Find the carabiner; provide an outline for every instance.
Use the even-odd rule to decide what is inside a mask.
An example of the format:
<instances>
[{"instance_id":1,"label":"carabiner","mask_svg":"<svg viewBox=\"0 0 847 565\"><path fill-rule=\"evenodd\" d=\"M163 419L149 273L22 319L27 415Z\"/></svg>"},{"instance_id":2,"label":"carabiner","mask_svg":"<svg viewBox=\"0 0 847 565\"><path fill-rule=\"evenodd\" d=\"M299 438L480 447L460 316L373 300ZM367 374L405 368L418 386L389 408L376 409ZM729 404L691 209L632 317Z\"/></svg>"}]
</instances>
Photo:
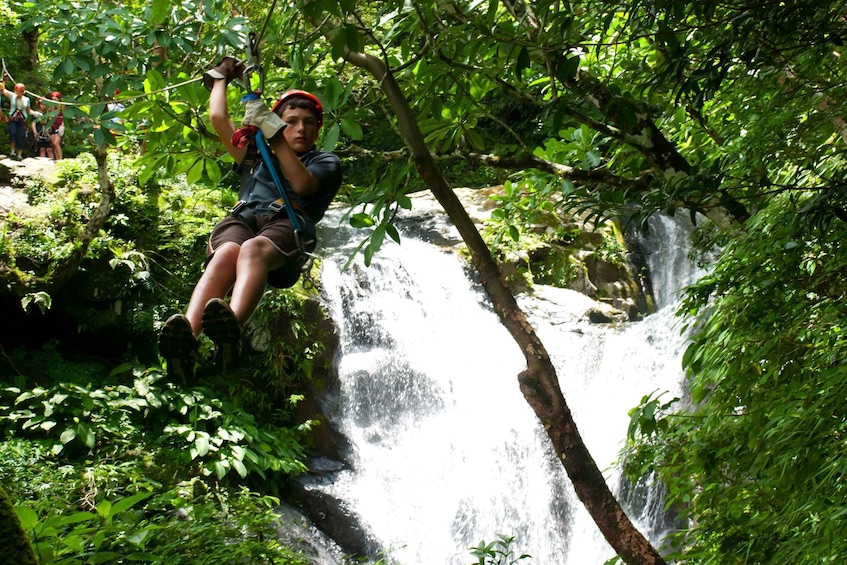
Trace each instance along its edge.
<instances>
[{"instance_id":1,"label":"carabiner","mask_svg":"<svg viewBox=\"0 0 847 565\"><path fill-rule=\"evenodd\" d=\"M246 54L247 65L243 74L243 78L246 90L260 95L264 90L264 73L261 61L259 49L258 39L255 32L251 31L248 35ZM258 76L258 80L254 80L254 74Z\"/></svg>"}]
</instances>

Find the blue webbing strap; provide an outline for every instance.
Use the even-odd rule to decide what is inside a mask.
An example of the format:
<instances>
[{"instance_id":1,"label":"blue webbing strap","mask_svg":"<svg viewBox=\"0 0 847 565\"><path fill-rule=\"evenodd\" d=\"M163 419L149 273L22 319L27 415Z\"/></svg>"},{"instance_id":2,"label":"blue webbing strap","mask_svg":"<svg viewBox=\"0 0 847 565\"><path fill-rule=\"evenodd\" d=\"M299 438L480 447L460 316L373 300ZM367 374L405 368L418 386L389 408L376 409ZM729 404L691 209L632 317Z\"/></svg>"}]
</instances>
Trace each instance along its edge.
<instances>
[{"instance_id":1,"label":"blue webbing strap","mask_svg":"<svg viewBox=\"0 0 847 565\"><path fill-rule=\"evenodd\" d=\"M294 230L298 246L301 252L303 247L300 235L302 228L299 217L296 213L283 186L280 178L271 158L270 152L265 142L261 130L257 129L255 136L255 141L264 162L270 173L278 192L282 198L285 205L288 217ZM259 99L258 95L254 93L247 93L242 98L242 102Z\"/></svg>"},{"instance_id":2,"label":"blue webbing strap","mask_svg":"<svg viewBox=\"0 0 847 565\"><path fill-rule=\"evenodd\" d=\"M284 189L275 167L271 158L269 150L266 145L261 131L257 131L255 136L256 144L266 166L269 170L275 185L284 202L289 219L296 233L299 233L302 229L299 217L294 210L287 193Z\"/></svg>"}]
</instances>

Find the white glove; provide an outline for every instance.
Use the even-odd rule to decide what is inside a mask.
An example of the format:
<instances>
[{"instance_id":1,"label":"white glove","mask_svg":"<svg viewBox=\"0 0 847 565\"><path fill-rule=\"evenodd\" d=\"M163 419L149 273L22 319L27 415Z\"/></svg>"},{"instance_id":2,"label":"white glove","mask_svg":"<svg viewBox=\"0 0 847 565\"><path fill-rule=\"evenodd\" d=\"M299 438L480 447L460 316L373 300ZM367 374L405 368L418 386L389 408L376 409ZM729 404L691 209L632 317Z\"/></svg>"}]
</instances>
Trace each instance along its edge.
<instances>
[{"instance_id":1,"label":"white glove","mask_svg":"<svg viewBox=\"0 0 847 565\"><path fill-rule=\"evenodd\" d=\"M262 132L265 138L269 140L280 132L285 129L286 125L278 115L270 111L262 100L258 99L246 102L246 106L245 113L242 124L244 126L253 126L259 128Z\"/></svg>"}]
</instances>

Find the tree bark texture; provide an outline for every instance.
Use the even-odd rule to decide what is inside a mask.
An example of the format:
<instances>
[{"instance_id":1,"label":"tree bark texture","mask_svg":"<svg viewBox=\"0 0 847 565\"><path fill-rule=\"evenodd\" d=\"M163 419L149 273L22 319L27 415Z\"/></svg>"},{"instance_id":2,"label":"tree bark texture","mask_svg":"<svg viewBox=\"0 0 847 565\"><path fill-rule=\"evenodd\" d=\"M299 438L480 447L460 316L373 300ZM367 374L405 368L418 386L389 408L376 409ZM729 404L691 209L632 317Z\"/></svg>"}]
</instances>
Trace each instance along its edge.
<instances>
[{"instance_id":1,"label":"tree bark texture","mask_svg":"<svg viewBox=\"0 0 847 565\"><path fill-rule=\"evenodd\" d=\"M348 51L345 56L349 62L369 72L380 85L393 109L417 171L459 231L471 254L472 260L481 277L485 289L500 319L524 354L528 367L517 377L522 393L542 423L580 499L611 546L628 564L665 564L664 560L653 546L634 526L612 494L580 435L558 383L558 377L547 351L515 300L487 246L461 203L439 170L425 142L414 115L401 88L381 60L366 54Z\"/></svg>"},{"instance_id":2,"label":"tree bark texture","mask_svg":"<svg viewBox=\"0 0 847 565\"><path fill-rule=\"evenodd\" d=\"M44 290L57 288L65 284L77 271L91 243L104 225L109 216L116 197L114 185L110 178L107 163L107 146L97 146L94 154L98 167L98 178L101 201L86 224L81 230L78 239L78 246L66 260L58 264L37 286Z\"/></svg>"}]
</instances>

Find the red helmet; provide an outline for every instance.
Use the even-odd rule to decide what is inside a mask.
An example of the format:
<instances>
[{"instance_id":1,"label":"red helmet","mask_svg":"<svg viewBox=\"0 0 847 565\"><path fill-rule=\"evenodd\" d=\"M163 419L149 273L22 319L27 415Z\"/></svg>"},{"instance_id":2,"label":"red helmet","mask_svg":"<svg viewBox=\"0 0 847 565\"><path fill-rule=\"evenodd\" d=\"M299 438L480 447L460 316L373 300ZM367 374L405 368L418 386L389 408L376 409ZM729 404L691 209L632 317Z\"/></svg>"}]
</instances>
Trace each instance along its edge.
<instances>
[{"instance_id":1,"label":"red helmet","mask_svg":"<svg viewBox=\"0 0 847 565\"><path fill-rule=\"evenodd\" d=\"M315 105L315 109L317 121L317 128L320 129L323 122L323 111L321 103L316 96L306 91L293 89L286 91L278 98L272 109L273 113L285 102L293 98L304 98L310 101Z\"/></svg>"},{"instance_id":2,"label":"red helmet","mask_svg":"<svg viewBox=\"0 0 847 565\"><path fill-rule=\"evenodd\" d=\"M17 90L25 90L25 86L24 83L16 83L14 89Z\"/></svg>"},{"instance_id":3,"label":"red helmet","mask_svg":"<svg viewBox=\"0 0 847 565\"><path fill-rule=\"evenodd\" d=\"M52 91L54 92L51 92L50 97L52 99L61 100L62 96L60 92L56 91Z\"/></svg>"}]
</instances>

